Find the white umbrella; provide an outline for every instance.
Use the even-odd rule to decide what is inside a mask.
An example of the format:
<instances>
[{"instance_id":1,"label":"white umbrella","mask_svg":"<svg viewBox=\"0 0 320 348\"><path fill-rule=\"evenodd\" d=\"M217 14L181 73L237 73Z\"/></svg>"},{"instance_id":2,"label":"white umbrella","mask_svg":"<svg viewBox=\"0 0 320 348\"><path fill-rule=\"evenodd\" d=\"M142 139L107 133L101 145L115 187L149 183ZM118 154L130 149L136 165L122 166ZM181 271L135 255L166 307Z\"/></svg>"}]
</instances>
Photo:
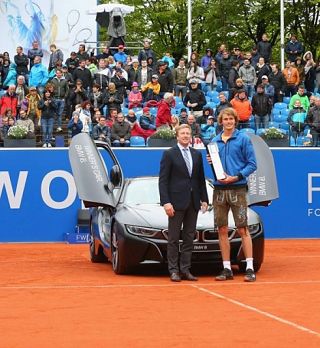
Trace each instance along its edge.
<instances>
[{"instance_id":1,"label":"white umbrella","mask_svg":"<svg viewBox=\"0 0 320 348\"><path fill-rule=\"evenodd\" d=\"M134 6L132 6L121 4L110 3L108 4L101 4L96 6L88 11L87 13L90 14L94 15L94 14L106 12L112 12L115 8L119 8L121 10L122 14L128 14L134 12Z\"/></svg>"}]
</instances>

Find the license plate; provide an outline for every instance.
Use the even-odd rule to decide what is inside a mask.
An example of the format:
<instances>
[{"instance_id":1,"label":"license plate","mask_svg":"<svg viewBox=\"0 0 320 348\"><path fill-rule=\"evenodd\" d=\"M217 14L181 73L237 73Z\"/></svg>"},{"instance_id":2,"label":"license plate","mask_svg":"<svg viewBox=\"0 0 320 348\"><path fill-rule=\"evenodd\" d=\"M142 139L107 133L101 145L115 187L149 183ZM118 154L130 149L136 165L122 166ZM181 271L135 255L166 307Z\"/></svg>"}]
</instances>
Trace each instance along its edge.
<instances>
[{"instance_id":1,"label":"license plate","mask_svg":"<svg viewBox=\"0 0 320 348\"><path fill-rule=\"evenodd\" d=\"M195 243L194 243L193 246L193 252L210 252L215 251L217 250L217 246L214 244ZM182 245L183 244L179 244L179 251L181 251ZM219 248L218 249L219 251Z\"/></svg>"}]
</instances>

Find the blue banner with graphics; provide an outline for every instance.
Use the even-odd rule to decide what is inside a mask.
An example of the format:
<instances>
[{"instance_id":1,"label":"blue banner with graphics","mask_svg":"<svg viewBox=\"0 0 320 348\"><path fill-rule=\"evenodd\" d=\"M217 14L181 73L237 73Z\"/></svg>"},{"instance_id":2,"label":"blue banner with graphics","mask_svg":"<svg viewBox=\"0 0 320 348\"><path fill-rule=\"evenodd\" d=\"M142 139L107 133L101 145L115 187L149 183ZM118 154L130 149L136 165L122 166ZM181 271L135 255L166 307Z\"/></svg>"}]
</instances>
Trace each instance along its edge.
<instances>
[{"instance_id":1,"label":"blue banner with graphics","mask_svg":"<svg viewBox=\"0 0 320 348\"><path fill-rule=\"evenodd\" d=\"M68 149L0 149L0 242L43 242L64 241L66 234L74 232L77 222L77 211L82 206L78 198L68 158ZM320 149L312 148L304 149L272 149L276 167L280 197L267 208L259 207L254 208L263 218L267 238L320 238ZM129 177L158 174L161 155L163 150L138 148L136 149L119 149L115 151L124 172L124 177ZM211 168L205 163L206 176L212 177Z\"/></svg>"}]
</instances>

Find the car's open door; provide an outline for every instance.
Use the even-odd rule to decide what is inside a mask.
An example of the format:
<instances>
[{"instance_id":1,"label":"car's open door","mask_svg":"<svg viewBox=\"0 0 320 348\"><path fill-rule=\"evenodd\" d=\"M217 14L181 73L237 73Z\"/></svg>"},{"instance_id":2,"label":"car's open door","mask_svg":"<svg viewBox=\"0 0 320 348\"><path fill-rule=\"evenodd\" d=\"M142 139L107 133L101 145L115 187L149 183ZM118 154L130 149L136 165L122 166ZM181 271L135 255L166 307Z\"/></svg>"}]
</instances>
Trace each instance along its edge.
<instances>
[{"instance_id":1,"label":"car's open door","mask_svg":"<svg viewBox=\"0 0 320 348\"><path fill-rule=\"evenodd\" d=\"M248 181L248 205L250 206L257 205L268 206L272 200L279 198L278 186L277 181L273 157L271 151L268 146L262 138L256 135L248 133L252 142L255 152L257 163L257 170L249 176Z\"/></svg>"},{"instance_id":2,"label":"car's open door","mask_svg":"<svg viewBox=\"0 0 320 348\"><path fill-rule=\"evenodd\" d=\"M104 206L116 207L124 182L123 174L119 162L108 144L101 142L94 142L87 133L81 133L73 137L69 149L69 158L75 182L79 197L84 203L85 207ZM99 150L101 147L106 151L101 151L103 154L103 158Z\"/></svg>"}]
</instances>

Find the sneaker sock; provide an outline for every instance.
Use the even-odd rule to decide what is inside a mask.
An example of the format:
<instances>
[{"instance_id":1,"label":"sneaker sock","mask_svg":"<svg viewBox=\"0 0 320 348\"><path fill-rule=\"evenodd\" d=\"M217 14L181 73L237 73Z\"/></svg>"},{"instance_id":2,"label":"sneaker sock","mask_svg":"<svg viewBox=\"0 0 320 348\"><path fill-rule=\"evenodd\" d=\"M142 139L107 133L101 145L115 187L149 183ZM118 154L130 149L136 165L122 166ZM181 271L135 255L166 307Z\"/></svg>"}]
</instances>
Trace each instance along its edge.
<instances>
[{"instance_id":1,"label":"sneaker sock","mask_svg":"<svg viewBox=\"0 0 320 348\"><path fill-rule=\"evenodd\" d=\"M250 269L254 270L253 265L253 258L246 258L246 270Z\"/></svg>"},{"instance_id":2,"label":"sneaker sock","mask_svg":"<svg viewBox=\"0 0 320 348\"><path fill-rule=\"evenodd\" d=\"M231 262L229 261L223 261L223 267L228 269L231 270Z\"/></svg>"}]
</instances>

